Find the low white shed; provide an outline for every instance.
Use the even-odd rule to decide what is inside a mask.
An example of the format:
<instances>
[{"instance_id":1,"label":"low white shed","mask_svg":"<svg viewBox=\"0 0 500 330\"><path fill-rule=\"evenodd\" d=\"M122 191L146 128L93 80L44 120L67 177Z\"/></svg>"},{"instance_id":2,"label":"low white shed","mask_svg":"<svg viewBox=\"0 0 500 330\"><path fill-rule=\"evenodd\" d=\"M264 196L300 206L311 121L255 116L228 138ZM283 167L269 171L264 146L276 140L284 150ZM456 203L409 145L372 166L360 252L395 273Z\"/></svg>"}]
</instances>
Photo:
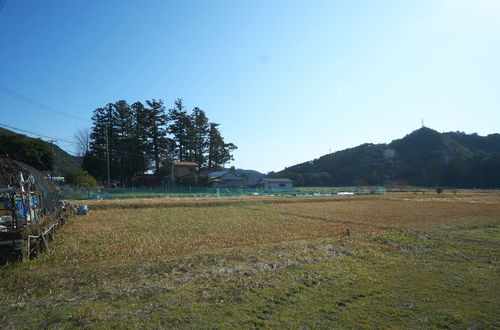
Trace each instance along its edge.
<instances>
[{"instance_id":1,"label":"low white shed","mask_svg":"<svg viewBox=\"0 0 500 330\"><path fill-rule=\"evenodd\" d=\"M259 181L259 185L261 188L273 190L292 190L293 188L293 181L289 179L285 178L264 178Z\"/></svg>"}]
</instances>

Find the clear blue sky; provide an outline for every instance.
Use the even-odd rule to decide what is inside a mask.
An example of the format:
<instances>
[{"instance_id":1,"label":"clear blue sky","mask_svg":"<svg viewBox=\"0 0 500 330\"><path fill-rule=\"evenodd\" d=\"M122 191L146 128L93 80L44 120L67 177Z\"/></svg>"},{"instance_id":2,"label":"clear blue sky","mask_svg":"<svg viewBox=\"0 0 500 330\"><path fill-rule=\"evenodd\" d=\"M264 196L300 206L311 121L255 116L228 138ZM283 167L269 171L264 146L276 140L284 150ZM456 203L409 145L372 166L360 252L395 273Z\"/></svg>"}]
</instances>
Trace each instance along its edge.
<instances>
[{"instance_id":1,"label":"clear blue sky","mask_svg":"<svg viewBox=\"0 0 500 330\"><path fill-rule=\"evenodd\" d=\"M8 0L0 13L0 123L70 140L77 129L91 126L90 116L93 109L121 99L131 102L160 97L170 106L176 97L182 97L189 108L198 106L206 111L210 119L221 124L221 130L227 141L235 143L239 148L235 155L234 166L263 171L278 170L328 153L368 142L379 143L401 137L419 127L423 117L426 126L442 131L458 130L483 135L500 131L500 0L339 1L330 0L278 1L66 1ZM81 120L57 114L5 92L5 88L17 92L45 105L87 120ZM66 150L74 150L70 144L59 143Z\"/></svg>"}]
</instances>

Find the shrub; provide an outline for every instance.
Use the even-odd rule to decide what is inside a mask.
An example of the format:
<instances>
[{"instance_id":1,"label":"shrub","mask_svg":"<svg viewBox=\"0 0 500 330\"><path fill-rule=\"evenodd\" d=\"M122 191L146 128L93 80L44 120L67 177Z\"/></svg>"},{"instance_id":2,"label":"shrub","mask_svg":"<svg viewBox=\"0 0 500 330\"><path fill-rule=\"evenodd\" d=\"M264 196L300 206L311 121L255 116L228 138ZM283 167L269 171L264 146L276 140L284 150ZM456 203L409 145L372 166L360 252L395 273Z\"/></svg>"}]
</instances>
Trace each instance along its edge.
<instances>
[{"instance_id":1,"label":"shrub","mask_svg":"<svg viewBox=\"0 0 500 330\"><path fill-rule=\"evenodd\" d=\"M65 182L73 186L94 187L97 185L96 179L90 175L87 171L81 169L77 169L69 172L65 174Z\"/></svg>"}]
</instances>

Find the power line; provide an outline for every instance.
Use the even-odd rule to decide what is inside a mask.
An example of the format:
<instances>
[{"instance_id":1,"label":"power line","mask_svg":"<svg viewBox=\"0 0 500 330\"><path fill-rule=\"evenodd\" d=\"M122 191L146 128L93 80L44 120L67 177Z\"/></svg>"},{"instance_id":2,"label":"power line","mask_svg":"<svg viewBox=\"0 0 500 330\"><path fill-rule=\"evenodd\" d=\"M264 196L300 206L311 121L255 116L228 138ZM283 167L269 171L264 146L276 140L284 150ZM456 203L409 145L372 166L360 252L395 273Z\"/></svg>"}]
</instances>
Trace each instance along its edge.
<instances>
[{"instance_id":1,"label":"power line","mask_svg":"<svg viewBox=\"0 0 500 330\"><path fill-rule=\"evenodd\" d=\"M18 128L9 125L1 124L0 122L0 126L2 126L11 129L26 133L31 134L53 140L68 143L72 144L76 144L78 143L54 137L42 134L27 130Z\"/></svg>"},{"instance_id":2,"label":"power line","mask_svg":"<svg viewBox=\"0 0 500 330\"><path fill-rule=\"evenodd\" d=\"M2 10L4 6L7 1L8 0L0 0L0 12Z\"/></svg>"},{"instance_id":3,"label":"power line","mask_svg":"<svg viewBox=\"0 0 500 330\"><path fill-rule=\"evenodd\" d=\"M61 120L61 116L54 113L44 112L41 111L37 108L32 105L27 103L21 102L7 95L0 92L0 101L4 101L7 103L6 107L6 111L13 113L19 113L26 110L37 115L41 116L45 119L50 119L56 121ZM11 108L8 111L7 108L9 107Z\"/></svg>"},{"instance_id":4,"label":"power line","mask_svg":"<svg viewBox=\"0 0 500 330\"><path fill-rule=\"evenodd\" d=\"M29 104L33 105L38 108L43 110L52 112L69 118L86 121L89 120L69 113L65 112L44 104L33 99L18 92L0 85L0 93L5 94L22 101Z\"/></svg>"},{"instance_id":5,"label":"power line","mask_svg":"<svg viewBox=\"0 0 500 330\"><path fill-rule=\"evenodd\" d=\"M58 138L42 134L37 133L29 130L22 129L8 125L2 124L0 122L0 126L26 133L31 134L49 139L50 139L49 144L50 142L52 148L52 152L54 156L52 160L51 173L51 177L53 176L55 164L55 154L54 143L55 141L64 142L77 145L79 144L77 142L73 142ZM108 144L108 138L106 135L106 159L92 155L88 154L84 155L87 157L106 162L107 163L108 181L108 186L110 183L110 169L109 158L110 152L116 154L120 154L129 156L146 157L146 155L133 153L126 151L120 151L112 149L109 149ZM107 129L106 134L107 136Z\"/></svg>"},{"instance_id":6,"label":"power line","mask_svg":"<svg viewBox=\"0 0 500 330\"><path fill-rule=\"evenodd\" d=\"M78 145L78 143L73 141L70 141L63 139L38 133L28 130L22 129L8 125L7 125L0 123L0 126L26 133L34 135L52 140L59 142L63 142L75 145ZM134 156L140 157L144 157L146 155L133 153L126 151L122 151L108 148L111 153L118 154ZM90 157L99 159L104 160L106 159L98 157L92 156Z\"/></svg>"},{"instance_id":7,"label":"power line","mask_svg":"<svg viewBox=\"0 0 500 330\"><path fill-rule=\"evenodd\" d=\"M17 128L9 125L1 124L0 122L0 126L19 131L21 132L30 134L49 139L49 143L51 144L52 152L54 156L52 160L51 171L51 177L53 174L55 163L55 155L54 142L63 142L71 144L78 144L77 142L73 142L58 138L46 135L23 129ZM87 155L87 158L88 157L100 160L105 160L105 159L91 155ZM71 155L74 156L76 155Z\"/></svg>"}]
</instances>

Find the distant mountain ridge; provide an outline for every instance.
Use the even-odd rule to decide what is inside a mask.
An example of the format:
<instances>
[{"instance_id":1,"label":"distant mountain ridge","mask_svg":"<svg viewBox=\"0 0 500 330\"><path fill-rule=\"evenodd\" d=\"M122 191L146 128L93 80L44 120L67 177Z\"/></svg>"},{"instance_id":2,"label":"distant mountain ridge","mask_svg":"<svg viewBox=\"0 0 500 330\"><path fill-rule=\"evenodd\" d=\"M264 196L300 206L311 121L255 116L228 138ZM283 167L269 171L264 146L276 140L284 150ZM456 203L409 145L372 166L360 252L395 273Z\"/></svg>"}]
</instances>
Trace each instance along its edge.
<instances>
[{"instance_id":1,"label":"distant mountain ridge","mask_svg":"<svg viewBox=\"0 0 500 330\"><path fill-rule=\"evenodd\" d=\"M236 169L236 174L246 179L246 184L249 185L256 185L260 179L267 177L267 175L258 171L254 170Z\"/></svg>"},{"instance_id":2,"label":"distant mountain ridge","mask_svg":"<svg viewBox=\"0 0 500 330\"><path fill-rule=\"evenodd\" d=\"M318 186L333 186L403 184L422 186L438 186L472 188L500 188L500 134L491 134L487 136L457 132L440 133L427 127L423 127L399 139L395 140L388 144L365 144L352 148L325 155L317 159L289 167L278 173L280 176L289 177L295 181L295 185Z\"/></svg>"}]
</instances>

